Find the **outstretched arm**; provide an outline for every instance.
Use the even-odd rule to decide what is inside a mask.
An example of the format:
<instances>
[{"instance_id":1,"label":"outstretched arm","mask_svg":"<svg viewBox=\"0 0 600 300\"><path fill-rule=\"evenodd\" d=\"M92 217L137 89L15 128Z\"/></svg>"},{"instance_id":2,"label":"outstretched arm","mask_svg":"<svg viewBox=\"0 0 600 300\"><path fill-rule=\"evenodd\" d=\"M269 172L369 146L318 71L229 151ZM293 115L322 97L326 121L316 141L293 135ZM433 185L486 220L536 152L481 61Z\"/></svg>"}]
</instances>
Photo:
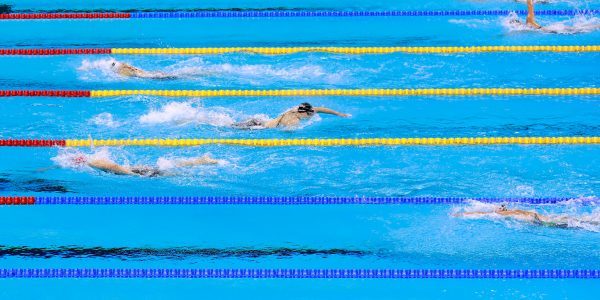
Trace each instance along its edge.
<instances>
[{"instance_id":1,"label":"outstretched arm","mask_svg":"<svg viewBox=\"0 0 600 300\"><path fill-rule=\"evenodd\" d=\"M350 115L348 114L341 113L325 107L314 107L314 111L318 113L322 113L335 115L341 117L350 117Z\"/></svg>"},{"instance_id":2,"label":"outstretched arm","mask_svg":"<svg viewBox=\"0 0 600 300\"><path fill-rule=\"evenodd\" d=\"M535 28L536 29L540 29L543 27L536 23L535 18L534 7L533 0L527 0L528 13L527 16L526 20L526 24Z\"/></svg>"},{"instance_id":3,"label":"outstretched arm","mask_svg":"<svg viewBox=\"0 0 600 300\"><path fill-rule=\"evenodd\" d=\"M187 167L199 165L216 164L217 164L221 161L214 159L208 155L203 155L205 156L200 157L183 160L176 163L177 168L178 167Z\"/></svg>"},{"instance_id":4,"label":"outstretched arm","mask_svg":"<svg viewBox=\"0 0 600 300\"><path fill-rule=\"evenodd\" d=\"M118 175L134 175L134 174L130 169L108 160L92 160L88 162L88 165L93 168L106 172L111 173Z\"/></svg>"}]
</instances>

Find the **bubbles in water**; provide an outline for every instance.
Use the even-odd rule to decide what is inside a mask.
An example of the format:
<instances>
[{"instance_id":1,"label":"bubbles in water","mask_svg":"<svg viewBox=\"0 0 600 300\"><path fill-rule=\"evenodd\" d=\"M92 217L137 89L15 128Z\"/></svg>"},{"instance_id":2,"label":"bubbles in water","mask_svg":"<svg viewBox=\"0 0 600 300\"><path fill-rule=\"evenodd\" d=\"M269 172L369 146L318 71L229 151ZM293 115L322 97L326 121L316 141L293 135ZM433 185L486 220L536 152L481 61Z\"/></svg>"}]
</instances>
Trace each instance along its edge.
<instances>
[{"instance_id":1,"label":"bubbles in water","mask_svg":"<svg viewBox=\"0 0 600 300\"><path fill-rule=\"evenodd\" d=\"M531 197L535 195L535 192L533 187L528 185L519 185L517 186L516 187L516 194L522 197Z\"/></svg>"},{"instance_id":2,"label":"bubbles in water","mask_svg":"<svg viewBox=\"0 0 600 300\"><path fill-rule=\"evenodd\" d=\"M121 123L113 119L113 115L109 113L105 112L97 115L93 117L88 122L94 125L107 127L114 128L121 126Z\"/></svg>"},{"instance_id":3,"label":"bubbles in water","mask_svg":"<svg viewBox=\"0 0 600 300\"><path fill-rule=\"evenodd\" d=\"M152 109L149 113L142 115L139 119L139 123L150 124L167 124L184 125L190 123L215 126L230 126L234 123L234 119L228 114L223 111L210 110L194 104L194 102L171 102L156 110Z\"/></svg>"}]
</instances>

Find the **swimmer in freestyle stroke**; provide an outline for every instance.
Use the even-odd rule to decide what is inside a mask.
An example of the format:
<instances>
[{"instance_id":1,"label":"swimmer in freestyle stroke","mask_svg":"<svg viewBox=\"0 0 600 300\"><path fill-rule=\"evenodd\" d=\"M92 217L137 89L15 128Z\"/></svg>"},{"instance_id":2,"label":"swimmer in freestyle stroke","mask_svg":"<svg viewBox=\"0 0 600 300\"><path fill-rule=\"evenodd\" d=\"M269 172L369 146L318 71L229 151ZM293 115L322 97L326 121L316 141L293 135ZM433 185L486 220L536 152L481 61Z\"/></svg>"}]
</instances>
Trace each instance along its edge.
<instances>
[{"instance_id":1,"label":"swimmer in freestyle stroke","mask_svg":"<svg viewBox=\"0 0 600 300\"><path fill-rule=\"evenodd\" d=\"M577 27L573 26L569 26L563 25L560 30L542 26L537 23L535 19L535 16L533 0L527 0L527 9L528 11L525 25L531 28L542 31L542 32L560 34L571 34L585 32L600 29L600 24L591 24L584 26ZM522 22L516 18L510 21L510 23L522 25Z\"/></svg>"},{"instance_id":2,"label":"swimmer in freestyle stroke","mask_svg":"<svg viewBox=\"0 0 600 300\"><path fill-rule=\"evenodd\" d=\"M80 166L87 166L100 171L117 175L128 175L146 177L168 176L169 174L159 168L154 166L142 165L128 166L119 164L107 158L91 158L82 154L71 158L71 162L75 165ZM208 155L203 155L205 156L181 160L175 163L175 167L189 167L203 165L217 164L221 161L212 158Z\"/></svg>"},{"instance_id":3,"label":"swimmer in freestyle stroke","mask_svg":"<svg viewBox=\"0 0 600 300\"><path fill-rule=\"evenodd\" d=\"M116 73L122 76L127 77L134 77L148 79L162 79L160 80L176 79L177 76L169 74L162 72L154 72L146 71L123 62L113 61L111 65L111 69Z\"/></svg>"},{"instance_id":4,"label":"swimmer in freestyle stroke","mask_svg":"<svg viewBox=\"0 0 600 300\"><path fill-rule=\"evenodd\" d=\"M232 125L235 128L243 129L270 128L285 127L289 128L298 126L301 121L310 119L318 113L321 113L335 115L341 117L351 117L347 114L341 113L325 107L314 107L308 103L303 103L298 106L290 109L286 111L274 119L267 120L263 120L255 118L252 118L243 122L236 123Z\"/></svg>"},{"instance_id":5,"label":"swimmer in freestyle stroke","mask_svg":"<svg viewBox=\"0 0 600 300\"><path fill-rule=\"evenodd\" d=\"M569 226L569 222L578 222L596 226L600 224L600 222L591 220L584 220L566 216L549 216L543 215L534 211L528 211L517 209L508 209L506 205L502 204L493 211L487 211L465 212L452 215L456 217L483 216L501 216L507 219L511 219L526 222L530 224L541 226L562 228L566 228Z\"/></svg>"}]
</instances>

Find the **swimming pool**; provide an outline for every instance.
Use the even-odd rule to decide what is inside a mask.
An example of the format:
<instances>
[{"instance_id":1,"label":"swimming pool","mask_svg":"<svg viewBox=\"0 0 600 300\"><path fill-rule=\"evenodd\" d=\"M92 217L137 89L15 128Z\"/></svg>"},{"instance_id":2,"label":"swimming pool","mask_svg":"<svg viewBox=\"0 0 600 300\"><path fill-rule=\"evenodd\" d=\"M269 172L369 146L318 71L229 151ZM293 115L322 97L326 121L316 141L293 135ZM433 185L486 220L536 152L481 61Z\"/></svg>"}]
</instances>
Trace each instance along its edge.
<instances>
[{"instance_id":1,"label":"swimming pool","mask_svg":"<svg viewBox=\"0 0 600 300\"><path fill-rule=\"evenodd\" d=\"M573 198L556 204L513 204L513 208L534 209L545 215L565 215L590 222L570 222L567 229L539 226L498 218L469 219L453 217L455 213L495 209L495 205L478 200L451 204L225 205L42 205L3 207L0 223L2 270L9 269L278 269L358 270L369 269L427 270L600 270L598 193L600 188L599 148L593 144L532 145L275 147L212 145L193 147L0 147L0 196L61 197L213 196L218 197L408 197L515 198ZM145 138L277 139L449 137L600 137L600 108L597 95L347 96L245 97L169 97L136 95L100 98L24 97L1 98L0 139L122 139ZM0 90L163 90L270 89L539 88L598 87L599 51L585 52L504 52L488 53L351 55L316 52L275 55L236 53L212 55L117 55L0 56ZM569 35L543 34L516 30L504 16L423 16L419 17L225 18L74 20L1 20L0 48L19 49L85 48L363 46L598 45L600 31ZM164 299L198 295L226 298L441 298L591 298L598 289L596 279L433 279L213 278L209 279L143 278L0 279L4 298L134 298ZM72 1L10 1L13 12L56 11L196 10L200 9L281 11L287 9L314 11L453 10L524 9L512 1L469 2L461 1L410 1L293 1L283 8L276 1L204 2L201 7L186 1L120 3L106 0L83 5ZM230 126L251 117L272 118L303 101L353 115L349 119L322 114L294 129L238 130ZM143 164L170 169L171 176L150 178L107 174L72 162L79 156L109 157L122 164ZM111 69L114 61L178 76L173 81L121 77ZM223 163L172 170L174 162L208 153ZM572 3L539 4L539 9L599 9L597 2ZM599 22L592 16L540 16L540 23L574 20L576 24ZM22 289L31 282L38 288Z\"/></svg>"}]
</instances>

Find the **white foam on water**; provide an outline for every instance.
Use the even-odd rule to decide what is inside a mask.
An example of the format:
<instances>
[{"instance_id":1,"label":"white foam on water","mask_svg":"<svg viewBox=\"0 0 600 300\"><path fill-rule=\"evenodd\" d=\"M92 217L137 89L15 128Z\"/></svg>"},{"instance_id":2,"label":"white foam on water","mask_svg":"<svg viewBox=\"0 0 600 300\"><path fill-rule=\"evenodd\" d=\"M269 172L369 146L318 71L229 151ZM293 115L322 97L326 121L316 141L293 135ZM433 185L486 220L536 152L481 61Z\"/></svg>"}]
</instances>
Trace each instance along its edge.
<instances>
[{"instance_id":1,"label":"white foam on water","mask_svg":"<svg viewBox=\"0 0 600 300\"><path fill-rule=\"evenodd\" d=\"M97 126L101 126L105 127L114 128L118 127L122 125L122 123L118 121L115 121L112 114L105 112L94 116L88 121L89 123Z\"/></svg>"},{"instance_id":2,"label":"white foam on water","mask_svg":"<svg viewBox=\"0 0 600 300\"><path fill-rule=\"evenodd\" d=\"M509 32L526 32L528 31L535 32L563 34L568 34L589 33L600 29L600 19L589 15L577 15L568 20L549 24L545 24L542 22L537 22L545 28L543 30L535 29L525 24L525 19L521 20L515 12L511 12L508 16L500 18L501 24L504 28L508 29ZM549 31L550 32L545 32L544 30Z\"/></svg>"},{"instance_id":3,"label":"white foam on water","mask_svg":"<svg viewBox=\"0 0 600 300\"><path fill-rule=\"evenodd\" d=\"M115 73L112 67L112 64L118 62L113 58L105 58L101 59L93 60L84 59L81 64L77 69L79 71L81 79L90 81L93 80L106 80L113 81L122 80L125 78Z\"/></svg>"},{"instance_id":4,"label":"white foam on water","mask_svg":"<svg viewBox=\"0 0 600 300\"><path fill-rule=\"evenodd\" d=\"M80 163L82 158L87 161L92 160L112 160L112 158L108 148L106 147L95 148L91 153L86 153L78 149L74 148L60 148L56 156L51 158L54 163L63 168L80 169L86 169L90 170L93 169L86 165L88 164Z\"/></svg>"},{"instance_id":5,"label":"white foam on water","mask_svg":"<svg viewBox=\"0 0 600 300\"><path fill-rule=\"evenodd\" d=\"M447 21L452 24L463 25L469 28L477 28L482 26L489 25L491 22L489 20L481 19L451 19Z\"/></svg>"},{"instance_id":6,"label":"white foam on water","mask_svg":"<svg viewBox=\"0 0 600 300\"><path fill-rule=\"evenodd\" d=\"M177 63L166 68L167 72L178 77L187 77L210 76L228 77L235 76L253 82L261 82L261 78L272 79L308 82L317 80L329 83L337 83L341 81L345 73L344 72L328 73L320 65L294 65L282 67L278 67L267 64L233 64L229 63L213 64L205 62L202 58L195 57Z\"/></svg>"},{"instance_id":7,"label":"white foam on water","mask_svg":"<svg viewBox=\"0 0 600 300\"><path fill-rule=\"evenodd\" d=\"M165 171L177 169L192 168L197 166L188 166L190 167L182 166L178 165L181 163L197 157L179 157L168 155L165 156L158 157L156 164L159 169ZM216 160L218 161L217 165L223 166L229 164L228 160L218 159ZM209 156L209 157L215 159L210 153L203 154ZM205 166L210 166L210 164ZM201 165L196 165L199 166Z\"/></svg>"},{"instance_id":8,"label":"white foam on water","mask_svg":"<svg viewBox=\"0 0 600 300\"><path fill-rule=\"evenodd\" d=\"M542 216L549 222L559 225L563 225L568 228L574 228L581 229L593 232L600 232L600 208L593 206L591 211L584 211L584 207L589 209L589 206L582 206L583 201L588 205L595 205L597 198L579 198L556 204L536 205L536 206L520 204L515 204L507 203L508 209L520 209L528 211L534 211L538 213ZM506 225L510 227L518 227L524 225L535 225L530 223L513 218L510 218L493 212L499 207L499 204L487 203L473 200L469 200L465 205L452 208L452 215L458 217L465 219L478 219L489 220ZM482 212L486 214L475 214L461 215L466 212ZM547 209L553 212L546 212ZM554 212L557 210L561 212Z\"/></svg>"},{"instance_id":9,"label":"white foam on water","mask_svg":"<svg viewBox=\"0 0 600 300\"><path fill-rule=\"evenodd\" d=\"M600 19L592 16L580 15L575 15L572 19L565 21L553 23L549 25L543 26L547 29L557 33L566 34L587 33L595 31L600 29Z\"/></svg>"},{"instance_id":10,"label":"white foam on water","mask_svg":"<svg viewBox=\"0 0 600 300\"><path fill-rule=\"evenodd\" d=\"M333 84L343 82L347 76L348 70L342 70L334 72L328 72L321 65L296 63L290 65L250 64L216 63L205 62L201 57L192 57L165 67L157 67L146 70L150 74L167 74L176 78L182 78L188 80L204 80L208 77L223 79L232 79L253 84L260 84L275 81L316 82ZM82 80L93 81L122 81L128 78L121 76L114 71L112 63L121 63L113 58L103 58L94 60L84 59L77 69ZM130 64L135 67L140 67L135 63Z\"/></svg>"},{"instance_id":11,"label":"white foam on water","mask_svg":"<svg viewBox=\"0 0 600 300\"><path fill-rule=\"evenodd\" d=\"M184 125L192 123L193 124L217 126L231 126L235 121L232 116L223 109L207 109L192 101L186 102L170 102L159 108L150 110L150 112L139 117L139 122L143 124L161 124Z\"/></svg>"}]
</instances>

